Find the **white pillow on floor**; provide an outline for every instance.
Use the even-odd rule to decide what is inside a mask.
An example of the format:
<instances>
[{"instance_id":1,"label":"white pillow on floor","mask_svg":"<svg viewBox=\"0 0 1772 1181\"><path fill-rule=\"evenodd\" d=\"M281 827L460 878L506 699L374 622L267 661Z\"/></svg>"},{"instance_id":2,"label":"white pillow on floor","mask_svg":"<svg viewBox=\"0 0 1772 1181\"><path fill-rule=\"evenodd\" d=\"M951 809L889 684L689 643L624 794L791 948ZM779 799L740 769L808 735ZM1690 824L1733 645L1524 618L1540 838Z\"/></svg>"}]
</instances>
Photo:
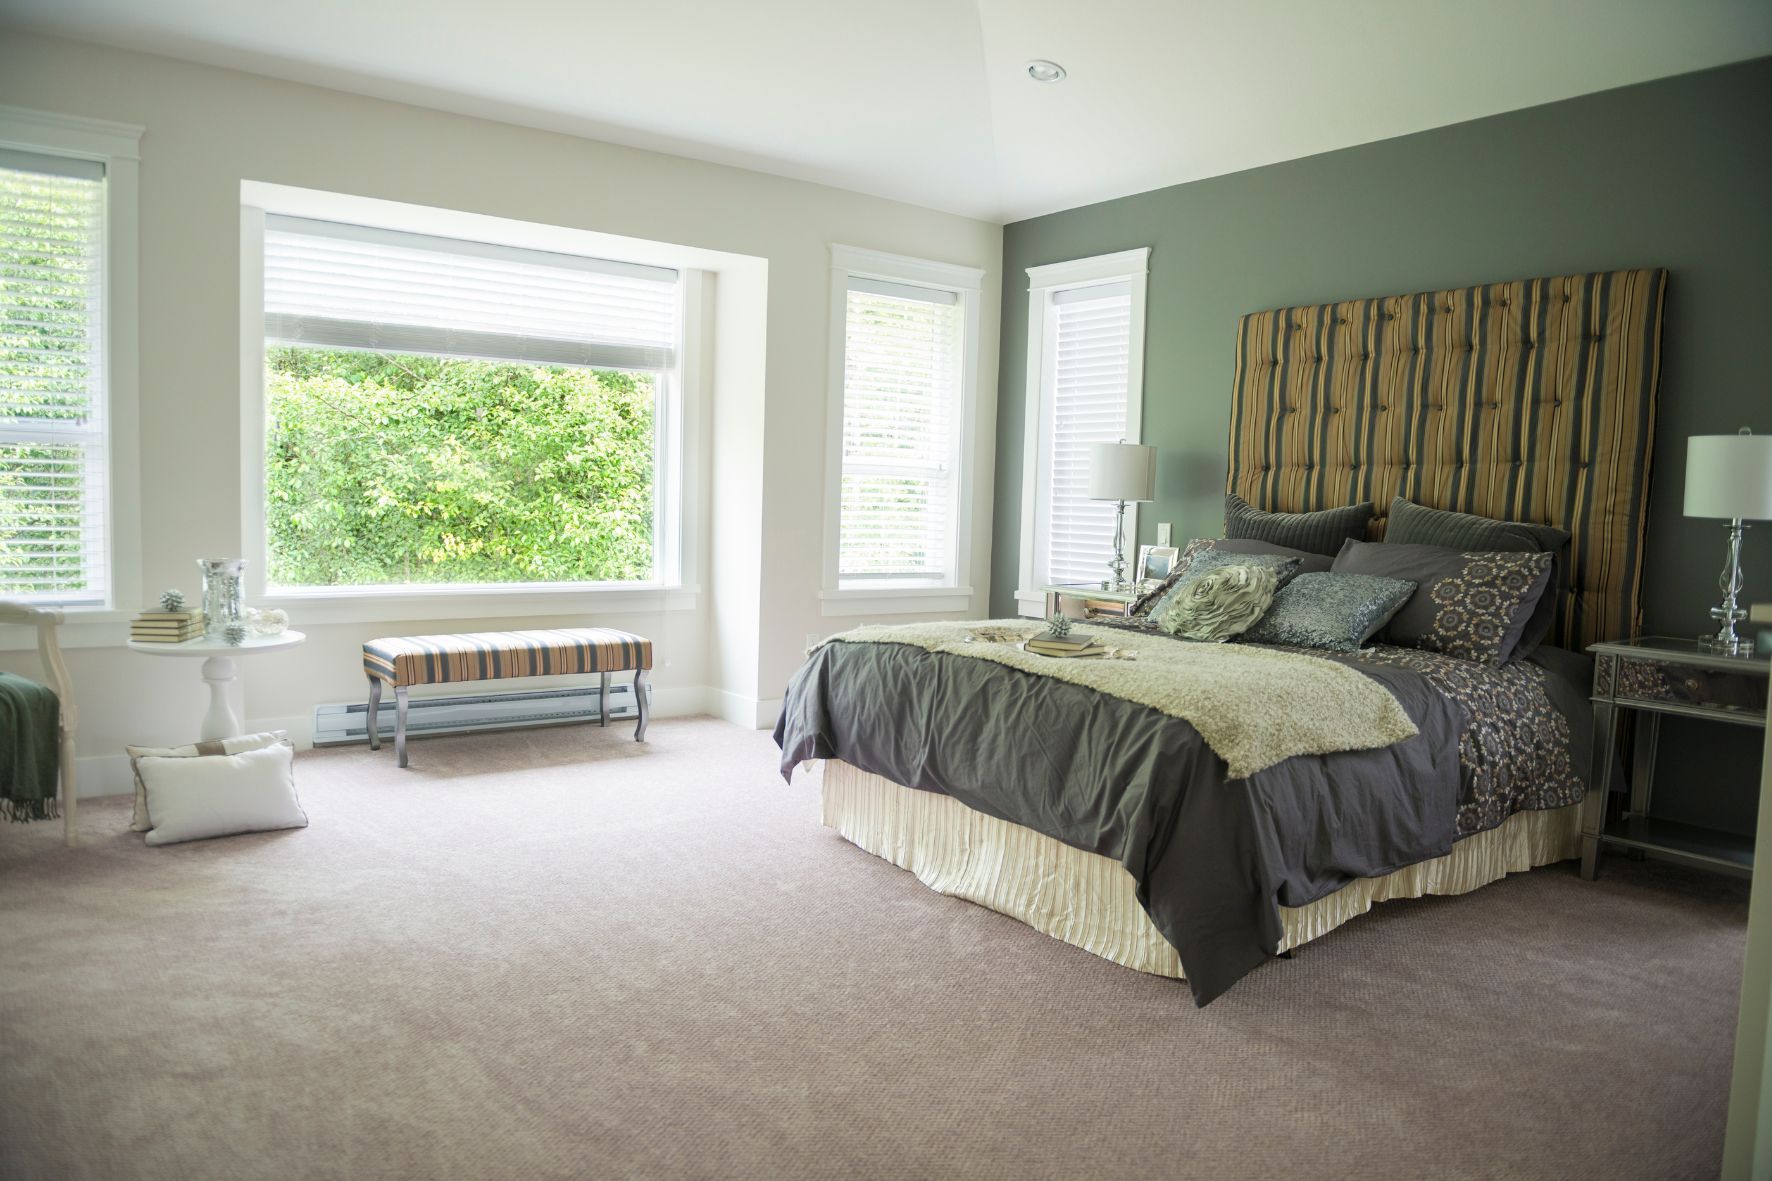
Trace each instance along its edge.
<instances>
[{"instance_id":1,"label":"white pillow on floor","mask_svg":"<svg viewBox=\"0 0 1772 1181\"><path fill-rule=\"evenodd\" d=\"M155 748L126 746L125 750L131 762L135 791L135 802L130 831L145 832L152 827L148 818L146 791L136 765L140 758L150 757L185 758L237 753L288 742L288 731L277 730L213 740L201 740L196 743L173 748Z\"/></svg>"},{"instance_id":2,"label":"white pillow on floor","mask_svg":"<svg viewBox=\"0 0 1772 1181\"><path fill-rule=\"evenodd\" d=\"M248 832L304 827L309 823L299 803L293 781L293 747L284 743L236 754L193 757L142 757L135 762L145 788L149 823L146 844L159 845Z\"/></svg>"}]
</instances>

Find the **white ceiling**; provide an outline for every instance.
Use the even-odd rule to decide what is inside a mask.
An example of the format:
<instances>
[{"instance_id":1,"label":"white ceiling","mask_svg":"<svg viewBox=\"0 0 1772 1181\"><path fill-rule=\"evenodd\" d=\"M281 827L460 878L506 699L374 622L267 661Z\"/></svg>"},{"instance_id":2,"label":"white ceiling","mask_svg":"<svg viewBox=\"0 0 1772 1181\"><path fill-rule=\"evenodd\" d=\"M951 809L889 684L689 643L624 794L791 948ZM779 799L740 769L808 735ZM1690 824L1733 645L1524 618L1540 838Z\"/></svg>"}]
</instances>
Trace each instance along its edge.
<instances>
[{"instance_id":1,"label":"white ceiling","mask_svg":"<svg viewBox=\"0 0 1772 1181\"><path fill-rule=\"evenodd\" d=\"M0 15L21 27L801 178L1000 222L1772 53L1770 0L894 0L497 0L0 0ZM1071 76L1055 86L1029 81L1023 63L1039 56L1063 63Z\"/></svg>"}]
</instances>

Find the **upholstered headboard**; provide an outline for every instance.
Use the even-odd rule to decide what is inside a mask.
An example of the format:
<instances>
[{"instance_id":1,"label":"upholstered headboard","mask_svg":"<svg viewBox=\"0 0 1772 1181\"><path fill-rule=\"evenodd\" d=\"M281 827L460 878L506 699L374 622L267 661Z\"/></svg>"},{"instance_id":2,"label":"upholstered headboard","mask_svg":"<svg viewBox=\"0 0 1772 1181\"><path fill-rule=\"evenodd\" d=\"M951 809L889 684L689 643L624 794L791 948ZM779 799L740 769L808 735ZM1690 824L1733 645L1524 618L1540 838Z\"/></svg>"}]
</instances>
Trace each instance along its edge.
<instances>
[{"instance_id":1,"label":"upholstered headboard","mask_svg":"<svg viewBox=\"0 0 1772 1181\"><path fill-rule=\"evenodd\" d=\"M1430 507L1558 526L1572 533L1570 584L1553 641L1572 648L1637 632L1666 271L1642 269L1527 280L1254 313L1241 320L1230 435L1228 490L1269 511L1305 511L1371 500L1377 510L1372 536L1381 538L1391 500L1398 494Z\"/></svg>"}]
</instances>

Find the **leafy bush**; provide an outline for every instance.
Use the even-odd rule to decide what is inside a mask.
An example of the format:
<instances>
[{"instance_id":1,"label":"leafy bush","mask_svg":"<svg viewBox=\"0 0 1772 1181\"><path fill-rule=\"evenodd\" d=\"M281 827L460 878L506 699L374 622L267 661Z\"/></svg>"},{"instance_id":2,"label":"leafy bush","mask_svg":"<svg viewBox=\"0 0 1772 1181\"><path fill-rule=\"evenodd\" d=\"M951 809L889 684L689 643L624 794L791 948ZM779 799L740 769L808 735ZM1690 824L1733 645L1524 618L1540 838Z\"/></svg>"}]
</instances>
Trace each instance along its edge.
<instances>
[{"instance_id":1,"label":"leafy bush","mask_svg":"<svg viewBox=\"0 0 1772 1181\"><path fill-rule=\"evenodd\" d=\"M266 478L269 582L281 586L646 580L653 576L654 374L299 347L273 347L267 351L268 423Z\"/></svg>"}]
</instances>

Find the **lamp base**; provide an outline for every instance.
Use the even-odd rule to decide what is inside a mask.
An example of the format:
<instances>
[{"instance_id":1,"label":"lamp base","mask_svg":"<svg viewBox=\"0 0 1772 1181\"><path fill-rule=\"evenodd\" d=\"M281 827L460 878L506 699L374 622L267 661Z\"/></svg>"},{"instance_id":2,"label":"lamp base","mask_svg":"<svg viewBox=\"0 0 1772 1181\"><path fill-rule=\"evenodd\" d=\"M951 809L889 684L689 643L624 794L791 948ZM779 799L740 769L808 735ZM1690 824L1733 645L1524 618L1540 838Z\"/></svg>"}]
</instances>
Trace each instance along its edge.
<instances>
[{"instance_id":1,"label":"lamp base","mask_svg":"<svg viewBox=\"0 0 1772 1181\"><path fill-rule=\"evenodd\" d=\"M1726 639L1713 635L1698 637L1698 645L1701 650L1719 655L1734 656L1754 656L1756 646L1754 640L1736 637Z\"/></svg>"}]
</instances>

